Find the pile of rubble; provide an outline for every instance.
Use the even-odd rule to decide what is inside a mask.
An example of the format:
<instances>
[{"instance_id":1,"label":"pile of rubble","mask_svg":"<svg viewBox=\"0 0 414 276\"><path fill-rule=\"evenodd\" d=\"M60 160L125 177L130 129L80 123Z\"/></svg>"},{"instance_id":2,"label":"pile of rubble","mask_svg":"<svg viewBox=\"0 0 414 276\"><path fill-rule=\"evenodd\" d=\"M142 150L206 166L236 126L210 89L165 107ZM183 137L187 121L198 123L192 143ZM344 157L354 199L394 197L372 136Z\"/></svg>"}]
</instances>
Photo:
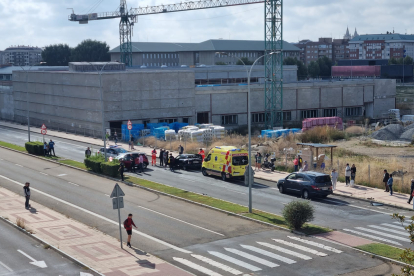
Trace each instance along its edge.
<instances>
[{"instance_id":1,"label":"pile of rubble","mask_svg":"<svg viewBox=\"0 0 414 276\"><path fill-rule=\"evenodd\" d=\"M379 140L390 141L396 140L405 141L411 141L413 140L414 130L414 124L409 125L405 127L399 124L390 124L372 133L371 138Z\"/></svg>"}]
</instances>

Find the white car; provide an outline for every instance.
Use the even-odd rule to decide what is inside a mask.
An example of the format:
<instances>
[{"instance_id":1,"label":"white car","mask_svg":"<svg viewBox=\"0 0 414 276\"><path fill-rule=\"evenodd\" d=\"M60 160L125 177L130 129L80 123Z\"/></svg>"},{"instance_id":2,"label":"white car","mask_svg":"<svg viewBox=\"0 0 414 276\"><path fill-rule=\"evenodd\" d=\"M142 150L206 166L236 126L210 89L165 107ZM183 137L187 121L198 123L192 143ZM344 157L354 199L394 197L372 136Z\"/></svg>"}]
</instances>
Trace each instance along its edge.
<instances>
[{"instance_id":1,"label":"white car","mask_svg":"<svg viewBox=\"0 0 414 276\"><path fill-rule=\"evenodd\" d=\"M107 147L106 150L106 156L109 157L116 157L121 154L125 153L129 152L128 151L122 148L118 147ZM103 155L105 155L103 146L102 146L98 152L98 154L105 156Z\"/></svg>"},{"instance_id":2,"label":"white car","mask_svg":"<svg viewBox=\"0 0 414 276\"><path fill-rule=\"evenodd\" d=\"M161 65L161 68L167 68L169 66L165 65Z\"/></svg>"}]
</instances>

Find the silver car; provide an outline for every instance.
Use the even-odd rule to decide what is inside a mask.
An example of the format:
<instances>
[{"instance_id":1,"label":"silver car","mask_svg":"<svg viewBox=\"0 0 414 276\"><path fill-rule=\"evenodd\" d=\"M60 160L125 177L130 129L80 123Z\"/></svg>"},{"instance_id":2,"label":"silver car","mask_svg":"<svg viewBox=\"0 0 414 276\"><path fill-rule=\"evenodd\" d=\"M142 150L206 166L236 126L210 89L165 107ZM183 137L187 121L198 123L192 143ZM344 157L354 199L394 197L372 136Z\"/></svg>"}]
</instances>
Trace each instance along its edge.
<instances>
[{"instance_id":1,"label":"silver car","mask_svg":"<svg viewBox=\"0 0 414 276\"><path fill-rule=\"evenodd\" d=\"M129 152L128 151L122 148L118 147L107 147L106 150L106 156L108 157L112 157L114 158L121 154L125 153ZM103 146L102 146L98 152L98 154L103 155L105 155Z\"/></svg>"}]
</instances>

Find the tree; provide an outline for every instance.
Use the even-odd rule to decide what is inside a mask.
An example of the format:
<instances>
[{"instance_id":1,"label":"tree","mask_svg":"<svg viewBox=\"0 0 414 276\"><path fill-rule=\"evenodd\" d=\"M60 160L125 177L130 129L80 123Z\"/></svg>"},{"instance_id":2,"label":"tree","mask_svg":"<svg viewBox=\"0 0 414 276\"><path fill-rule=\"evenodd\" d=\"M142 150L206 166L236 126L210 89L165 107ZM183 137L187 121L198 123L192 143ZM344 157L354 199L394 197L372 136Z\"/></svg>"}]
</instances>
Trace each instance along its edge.
<instances>
[{"instance_id":1,"label":"tree","mask_svg":"<svg viewBox=\"0 0 414 276\"><path fill-rule=\"evenodd\" d=\"M246 57L241 57L243 58L239 58L242 60L238 60L236 64L237 65L245 65L243 64L247 65L251 65L254 63L251 61ZM244 64L242 62L243 60Z\"/></svg>"},{"instance_id":2,"label":"tree","mask_svg":"<svg viewBox=\"0 0 414 276\"><path fill-rule=\"evenodd\" d=\"M332 60L325 56L318 58L317 63L319 66L320 73L318 74L322 77L331 77L331 74Z\"/></svg>"},{"instance_id":3,"label":"tree","mask_svg":"<svg viewBox=\"0 0 414 276\"><path fill-rule=\"evenodd\" d=\"M398 60L395 58L393 57L389 59L388 62L389 65L394 65L398 64Z\"/></svg>"},{"instance_id":4,"label":"tree","mask_svg":"<svg viewBox=\"0 0 414 276\"><path fill-rule=\"evenodd\" d=\"M221 62L216 62L215 65L228 65L224 62L223 62L219 61Z\"/></svg>"},{"instance_id":5,"label":"tree","mask_svg":"<svg viewBox=\"0 0 414 276\"><path fill-rule=\"evenodd\" d=\"M66 44L53 44L55 45L50 45L45 47L45 48L42 52L42 58L45 63L49 66L68 66L68 61L69 63L71 55L71 51L72 49Z\"/></svg>"},{"instance_id":6,"label":"tree","mask_svg":"<svg viewBox=\"0 0 414 276\"><path fill-rule=\"evenodd\" d=\"M287 57L283 62L284 65L296 65L298 69L297 70L297 76L298 80L303 80L307 78L308 72L307 68L302 61L298 60L297 58Z\"/></svg>"},{"instance_id":7,"label":"tree","mask_svg":"<svg viewBox=\"0 0 414 276\"><path fill-rule=\"evenodd\" d=\"M413 64L413 58L409 56L406 56L404 59L404 64Z\"/></svg>"},{"instance_id":8,"label":"tree","mask_svg":"<svg viewBox=\"0 0 414 276\"><path fill-rule=\"evenodd\" d=\"M72 56L71 61L79 62L86 61L93 62L106 61L110 61L109 47L106 42L102 42L88 39L83 41L74 48L72 52Z\"/></svg>"},{"instance_id":9,"label":"tree","mask_svg":"<svg viewBox=\"0 0 414 276\"><path fill-rule=\"evenodd\" d=\"M288 57L284 59L283 62L284 65L297 65L297 60L296 58Z\"/></svg>"},{"instance_id":10,"label":"tree","mask_svg":"<svg viewBox=\"0 0 414 276\"><path fill-rule=\"evenodd\" d=\"M320 73L320 69L318 63L317 63L314 61L313 61L309 64L308 69L308 74L313 78L314 78L318 77Z\"/></svg>"}]
</instances>

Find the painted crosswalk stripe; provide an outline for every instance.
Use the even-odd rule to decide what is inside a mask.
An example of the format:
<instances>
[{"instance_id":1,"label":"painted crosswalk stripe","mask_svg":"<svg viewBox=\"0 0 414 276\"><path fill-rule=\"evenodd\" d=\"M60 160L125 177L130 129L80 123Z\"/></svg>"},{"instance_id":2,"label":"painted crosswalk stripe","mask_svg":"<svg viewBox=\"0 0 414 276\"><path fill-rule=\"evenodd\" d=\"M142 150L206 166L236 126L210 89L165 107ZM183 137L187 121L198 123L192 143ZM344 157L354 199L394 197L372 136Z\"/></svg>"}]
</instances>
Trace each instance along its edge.
<instances>
[{"instance_id":1,"label":"painted crosswalk stripe","mask_svg":"<svg viewBox=\"0 0 414 276\"><path fill-rule=\"evenodd\" d=\"M256 242L259 244L278 251L283 253L297 257L301 259L308 260L312 259L312 257L287 249L271 244L263 242Z\"/></svg>"},{"instance_id":2,"label":"painted crosswalk stripe","mask_svg":"<svg viewBox=\"0 0 414 276\"><path fill-rule=\"evenodd\" d=\"M398 240L411 243L410 239L404 238L394 235L385 233L362 227L355 227L355 229L356 229L368 232L382 236L390 238L396 240Z\"/></svg>"},{"instance_id":3,"label":"painted crosswalk stripe","mask_svg":"<svg viewBox=\"0 0 414 276\"><path fill-rule=\"evenodd\" d=\"M399 231L395 229L390 229L386 227L382 227L377 225L368 225L368 227L369 227L385 231L400 235L404 236L409 237L409 233L408 232L400 231Z\"/></svg>"},{"instance_id":4,"label":"painted crosswalk stripe","mask_svg":"<svg viewBox=\"0 0 414 276\"><path fill-rule=\"evenodd\" d=\"M194 263L185 259L181 258L173 257L174 260L183 264L187 266L203 273L210 276L223 276L211 270Z\"/></svg>"},{"instance_id":5,"label":"painted crosswalk stripe","mask_svg":"<svg viewBox=\"0 0 414 276\"><path fill-rule=\"evenodd\" d=\"M295 248L300 250L305 251L309 253L314 254L321 257L328 256L327 254L320 252L310 248L299 245L293 243L278 239L272 239L275 241L282 244Z\"/></svg>"},{"instance_id":6,"label":"painted crosswalk stripe","mask_svg":"<svg viewBox=\"0 0 414 276\"><path fill-rule=\"evenodd\" d=\"M397 224L401 226L402 225L407 226L411 224L408 222L400 223L402 222L394 222L392 223Z\"/></svg>"},{"instance_id":7,"label":"painted crosswalk stripe","mask_svg":"<svg viewBox=\"0 0 414 276\"><path fill-rule=\"evenodd\" d=\"M243 245L241 244L240 246L247 249L255 252L278 260L286 263L291 264L296 263L296 261L273 253L256 247L247 245Z\"/></svg>"},{"instance_id":8,"label":"painted crosswalk stripe","mask_svg":"<svg viewBox=\"0 0 414 276\"><path fill-rule=\"evenodd\" d=\"M378 240L389 243L396 245L402 246L401 244L395 241L390 240L380 237L365 233L362 232L349 229L343 229L343 231L345 231L360 235L371 239Z\"/></svg>"},{"instance_id":9,"label":"painted crosswalk stripe","mask_svg":"<svg viewBox=\"0 0 414 276\"><path fill-rule=\"evenodd\" d=\"M304 243L310 245L323 249L336 253L342 253L342 251L325 245L311 241L299 238L299 237L288 236L288 238Z\"/></svg>"},{"instance_id":10,"label":"painted crosswalk stripe","mask_svg":"<svg viewBox=\"0 0 414 276\"><path fill-rule=\"evenodd\" d=\"M276 267L280 266L279 265L263 259L250 254L236 249L230 248L224 248L225 250L243 257L261 264L272 268Z\"/></svg>"},{"instance_id":11,"label":"painted crosswalk stripe","mask_svg":"<svg viewBox=\"0 0 414 276\"><path fill-rule=\"evenodd\" d=\"M234 258L216 251L208 251L208 253L222 259L235 264L239 266L255 272L255 271L259 271L262 270L261 268L251 265L245 262Z\"/></svg>"},{"instance_id":12,"label":"painted crosswalk stripe","mask_svg":"<svg viewBox=\"0 0 414 276\"><path fill-rule=\"evenodd\" d=\"M211 259L200 255L192 254L191 255L191 256L197 259L209 264L225 271L230 273L234 275L239 275L243 273L243 272L240 271L228 266L221 263L215 261Z\"/></svg>"},{"instance_id":13,"label":"painted crosswalk stripe","mask_svg":"<svg viewBox=\"0 0 414 276\"><path fill-rule=\"evenodd\" d=\"M384 223L380 224L388 227L390 227L404 231L405 230L403 226L399 225L392 224L388 223Z\"/></svg>"}]
</instances>

